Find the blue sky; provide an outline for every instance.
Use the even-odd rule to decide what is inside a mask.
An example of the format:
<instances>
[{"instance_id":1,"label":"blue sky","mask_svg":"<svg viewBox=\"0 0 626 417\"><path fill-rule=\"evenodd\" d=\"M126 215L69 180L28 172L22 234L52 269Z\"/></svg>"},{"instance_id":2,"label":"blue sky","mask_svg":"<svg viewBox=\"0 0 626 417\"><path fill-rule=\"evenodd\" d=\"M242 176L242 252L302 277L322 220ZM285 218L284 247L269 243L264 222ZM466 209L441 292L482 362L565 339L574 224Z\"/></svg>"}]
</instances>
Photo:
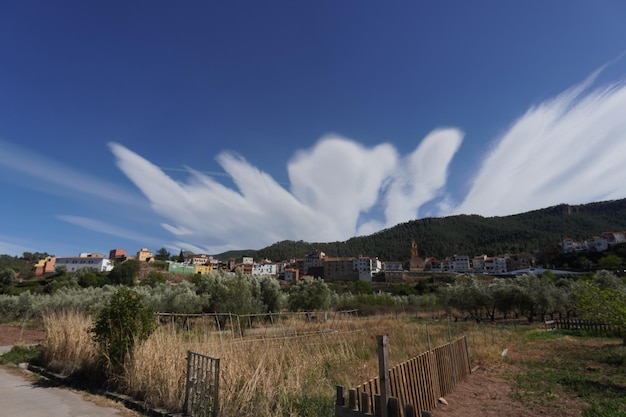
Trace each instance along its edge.
<instances>
[{"instance_id":1,"label":"blue sky","mask_svg":"<svg viewBox=\"0 0 626 417\"><path fill-rule=\"evenodd\" d=\"M626 4L621 1L443 1L431 2L317 1L217 2L113 1L58 1L3 2L0 6L0 253L47 252L61 257L122 247L132 254L142 247L215 253L230 249L258 249L280 240L333 241L371 233L412 219L457 214L508 215L562 203L575 204L626 197L626 163L626 57Z\"/></svg>"}]
</instances>

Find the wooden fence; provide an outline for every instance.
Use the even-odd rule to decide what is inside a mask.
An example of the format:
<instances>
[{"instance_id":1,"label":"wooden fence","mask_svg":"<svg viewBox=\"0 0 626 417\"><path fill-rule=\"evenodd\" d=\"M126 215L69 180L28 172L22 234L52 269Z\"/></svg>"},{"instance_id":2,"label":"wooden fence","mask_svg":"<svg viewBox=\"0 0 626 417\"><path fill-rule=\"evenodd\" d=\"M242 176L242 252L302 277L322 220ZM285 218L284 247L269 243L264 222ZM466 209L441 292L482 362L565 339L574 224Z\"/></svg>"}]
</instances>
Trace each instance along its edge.
<instances>
[{"instance_id":1,"label":"wooden fence","mask_svg":"<svg viewBox=\"0 0 626 417\"><path fill-rule=\"evenodd\" d=\"M157 325L171 327L174 332L181 331L193 331L197 333L207 332L217 334L220 338L227 337L231 339L257 339L295 337L305 335L335 331L344 327L346 323L358 318L358 310L349 310L345 311L291 312L269 313L241 315L229 313L208 313L196 314L156 313Z\"/></svg>"},{"instance_id":2,"label":"wooden fence","mask_svg":"<svg viewBox=\"0 0 626 417\"><path fill-rule=\"evenodd\" d=\"M555 320L546 320L545 323L546 330L550 331L553 330L583 330L588 331L611 332L619 333L620 327L618 326L578 319L557 319Z\"/></svg>"},{"instance_id":3,"label":"wooden fence","mask_svg":"<svg viewBox=\"0 0 626 417\"><path fill-rule=\"evenodd\" d=\"M218 400L219 384L220 359L194 352L188 350L187 365L187 376L184 405L184 416L193 417L217 417L219 406Z\"/></svg>"},{"instance_id":4,"label":"wooden fence","mask_svg":"<svg viewBox=\"0 0 626 417\"><path fill-rule=\"evenodd\" d=\"M367 416L398 417L429 416L428 412L437 406L439 398L450 393L457 383L467 377L471 372L471 368L466 337L462 338L431 350L389 369L386 365L386 336L379 336L379 376L348 391L348 404L344 400L344 387L338 386L335 413L337 417L358 417Z\"/></svg>"}]
</instances>

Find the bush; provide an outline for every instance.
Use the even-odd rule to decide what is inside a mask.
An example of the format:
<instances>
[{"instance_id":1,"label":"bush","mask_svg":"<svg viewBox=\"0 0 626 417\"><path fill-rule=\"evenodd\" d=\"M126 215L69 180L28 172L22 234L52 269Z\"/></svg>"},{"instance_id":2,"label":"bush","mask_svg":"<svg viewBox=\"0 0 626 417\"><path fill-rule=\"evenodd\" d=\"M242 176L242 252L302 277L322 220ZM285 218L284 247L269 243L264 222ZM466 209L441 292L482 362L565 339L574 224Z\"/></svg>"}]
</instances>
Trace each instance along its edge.
<instances>
[{"instance_id":1,"label":"bush","mask_svg":"<svg viewBox=\"0 0 626 417\"><path fill-rule=\"evenodd\" d=\"M148 275L141 283L143 285L147 285L151 287L155 287L159 284L163 284L167 282L167 280L164 274L160 272L156 271L150 271Z\"/></svg>"},{"instance_id":2,"label":"bush","mask_svg":"<svg viewBox=\"0 0 626 417\"><path fill-rule=\"evenodd\" d=\"M138 274L140 269L140 263L136 260L132 259L123 262L113 268L113 269L109 274L109 281L113 284L118 284L130 286L134 285Z\"/></svg>"},{"instance_id":3,"label":"bush","mask_svg":"<svg viewBox=\"0 0 626 417\"><path fill-rule=\"evenodd\" d=\"M309 311L326 309L330 306L331 296L331 291L327 284L322 280L318 279L305 278L297 282L290 287L289 294L289 308L293 311Z\"/></svg>"},{"instance_id":4,"label":"bush","mask_svg":"<svg viewBox=\"0 0 626 417\"><path fill-rule=\"evenodd\" d=\"M126 288L122 288L112 295L108 303L96 317L94 327L90 330L94 335L94 339L99 345L104 358L107 371L117 374L121 373L125 365L132 357L132 352L135 344L145 341L156 328L155 313L144 304L139 294Z\"/></svg>"},{"instance_id":5,"label":"bush","mask_svg":"<svg viewBox=\"0 0 626 417\"><path fill-rule=\"evenodd\" d=\"M0 356L0 364L18 364L26 362L30 362L37 363L40 361L41 353L40 349L37 347L32 347L16 345L12 347L10 351L7 352Z\"/></svg>"}]
</instances>

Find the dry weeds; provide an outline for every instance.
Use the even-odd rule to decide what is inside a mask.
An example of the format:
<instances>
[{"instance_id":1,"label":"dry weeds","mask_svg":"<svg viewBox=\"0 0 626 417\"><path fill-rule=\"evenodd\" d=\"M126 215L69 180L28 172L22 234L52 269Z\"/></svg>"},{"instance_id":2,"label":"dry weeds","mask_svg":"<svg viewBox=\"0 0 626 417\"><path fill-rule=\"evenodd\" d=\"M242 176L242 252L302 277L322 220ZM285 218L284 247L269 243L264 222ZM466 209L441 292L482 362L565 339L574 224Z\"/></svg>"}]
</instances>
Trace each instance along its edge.
<instances>
[{"instance_id":1,"label":"dry weeds","mask_svg":"<svg viewBox=\"0 0 626 417\"><path fill-rule=\"evenodd\" d=\"M378 375L378 363L376 349L376 335L385 334L389 336L389 363L394 365L463 335L467 337L472 362L489 363L501 360L500 354L511 334L509 330L464 323L429 323L406 316L403 317L359 318L337 323L333 329L303 336L258 339L259 332L249 332L250 339L200 328L177 329L169 325L162 326L144 343L135 350L133 363L127 369L122 382L127 393L142 399L148 404L174 411L183 408L187 351L191 350L221 359L220 392L219 391L221 415L236 415L291 416L302 415L303 407L332 408L336 385L353 387ZM77 369L95 362L96 348L87 329L91 326L90 318L75 312L65 312L46 319L48 338L44 350L47 363L59 361L68 369ZM298 328L299 334L306 333L308 324L300 323L284 323ZM277 331L263 331L264 335L281 334Z\"/></svg>"}]
</instances>

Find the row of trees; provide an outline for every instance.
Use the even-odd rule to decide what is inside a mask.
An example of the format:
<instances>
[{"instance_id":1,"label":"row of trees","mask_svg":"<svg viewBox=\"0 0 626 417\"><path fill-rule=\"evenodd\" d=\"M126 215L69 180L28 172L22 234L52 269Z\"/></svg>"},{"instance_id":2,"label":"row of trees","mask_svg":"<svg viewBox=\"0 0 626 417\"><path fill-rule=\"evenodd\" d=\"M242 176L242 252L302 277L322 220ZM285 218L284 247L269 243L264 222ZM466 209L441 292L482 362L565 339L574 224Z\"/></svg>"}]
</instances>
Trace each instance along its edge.
<instances>
[{"instance_id":1,"label":"row of trees","mask_svg":"<svg viewBox=\"0 0 626 417\"><path fill-rule=\"evenodd\" d=\"M135 292L141 295L147 305L156 312L192 313L209 312L245 314L276 312L286 308L293 311L306 311L330 308L332 291L322 280L304 279L291 286L288 291L282 290L278 281L267 275L247 275L242 273L230 274L218 272L198 277L193 282L185 281L176 285L160 282L152 282L152 285L141 285L134 288ZM118 286L106 285L81 287L76 283L91 275L81 272L78 278L74 276L67 278L72 284L62 286L49 294L33 294L27 291L17 295L0 295L0 316L16 318L25 314L44 314L50 311L68 308L87 311L92 310L100 310Z\"/></svg>"},{"instance_id":2,"label":"row of trees","mask_svg":"<svg viewBox=\"0 0 626 417\"><path fill-rule=\"evenodd\" d=\"M574 316L622 327L626 332L626 284L624 280L607 271L600 271L590 277L579 279L557 279L553 276L526 274L511 278L499 278L489 281L473 276L468 276L452 284L441 287L438 292L441 305L452 314L459 313L464 317L478 321L487 320L495 320L496 316L503 317L524 317L530 322L538 318L557 315L567 317Z\"/></svg>"}]
</instances>

